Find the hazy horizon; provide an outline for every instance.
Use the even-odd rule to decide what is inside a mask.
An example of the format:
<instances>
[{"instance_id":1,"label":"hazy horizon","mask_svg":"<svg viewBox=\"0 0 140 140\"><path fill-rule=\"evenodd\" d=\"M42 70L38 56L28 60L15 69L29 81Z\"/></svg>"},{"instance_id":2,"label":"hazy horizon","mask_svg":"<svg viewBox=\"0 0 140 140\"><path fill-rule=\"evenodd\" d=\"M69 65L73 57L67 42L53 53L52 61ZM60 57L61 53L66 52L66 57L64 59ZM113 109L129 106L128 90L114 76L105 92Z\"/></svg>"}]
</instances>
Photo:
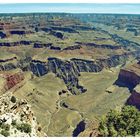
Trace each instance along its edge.
<instances>
[{"instance_id":1,"label":"hazy horizon","mask_svg":"<svg viewBox=\"0 0 140 140\"><path fill-rule=\"evenodd\" d=\"M114 4L109 3L111 4L104 3L100 4L90 3L21 3L23 4L19 3L21 4L0 4L0 11L1 15L3 13L99 13L116 14L140 14L140 4L127 4L121 3L117 4L112 3Z\"/></svg>"}]
</instances>

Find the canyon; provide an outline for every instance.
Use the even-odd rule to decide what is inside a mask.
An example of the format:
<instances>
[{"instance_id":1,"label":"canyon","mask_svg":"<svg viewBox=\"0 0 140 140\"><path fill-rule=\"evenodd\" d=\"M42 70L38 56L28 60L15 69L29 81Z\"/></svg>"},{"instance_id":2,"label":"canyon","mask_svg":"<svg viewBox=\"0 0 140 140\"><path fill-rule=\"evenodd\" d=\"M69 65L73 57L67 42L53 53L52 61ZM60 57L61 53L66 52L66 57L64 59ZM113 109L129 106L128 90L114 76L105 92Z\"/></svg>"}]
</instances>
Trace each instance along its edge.
<instances>
[{"instance_id":1,"label":"canyon","mask_svg":"<svg viewBox=\"0 0 140 140\"><path fill-rule=\"evenodd\" d=\"M13 96L17 99L22 101L24 98L26 103L30 105L30 110L33 114L32 119L35 118L35 119L32 125L34 132L28 135L28 134L18 132L19 135L26 136L98 136L97 125L98 127L98 118L105 114L111 109L120 108L127 104L135 106L140 109L140 92L139 88L140 78L140 64L139 60L140 56L139 25L139 16L135 15L131 16L127 15L89 14L90 15L82 14L54 13L28 13L26 14L7 14L9 15L0 14L1 18L0 23L0 94L3 100L6 98L6 103ZM20 111L13 116L21 115L21 113L27 106L23 108L19 105ZM123 25L121 20L122 18L126 19ZM9 104L14 108L17 104ZM10 123L10 129L15 129ZM135 30L130 26L135 25ZM14 134L9 134L12 136L19 136ZM28 116L28 112L24 112ZM3 112L5 117L6 112Z\"/></svg>"}]
</instances>

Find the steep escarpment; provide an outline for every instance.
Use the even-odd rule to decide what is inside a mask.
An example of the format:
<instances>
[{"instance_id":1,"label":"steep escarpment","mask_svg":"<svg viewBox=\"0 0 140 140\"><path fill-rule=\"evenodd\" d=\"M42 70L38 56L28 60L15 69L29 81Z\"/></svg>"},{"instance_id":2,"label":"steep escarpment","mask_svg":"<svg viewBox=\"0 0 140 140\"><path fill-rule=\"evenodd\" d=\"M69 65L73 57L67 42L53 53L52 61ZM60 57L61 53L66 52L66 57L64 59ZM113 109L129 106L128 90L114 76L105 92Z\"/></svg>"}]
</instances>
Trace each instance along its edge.
<instances>
[{"instance_id":1,"label":"steep escarpment","mask_svg":"<svg viewBox=\"0 0 140 140\"><path fill-rule=\"evenodd\" d=\"M33 73L34 74L37 76L43 76L43 75L48 73L47 64L44 62L42 62L38 60L32 60L29 67L30 69Z\"/></svg>"},{"instance_id":2,"label":"steep escarpment","mask_svg":"<svg viewBox=\"0 0 140 140\"><path fill-rule=\"evenodd\" d=\"M27 33L23 30L13 30L9 32L11 33L9 34L16 35L25 35Z\"/></svg>"},{"instance_id":3,"label":"steep escarpment","mask_svg":"<svg viewBox=\"0 0 140 140\"><path fill-rule=\"evenodd\" d=\"M95 30L109 35L112 39L113 40L117 43L121 45L121 47L125 47L125 49L132 47L136 49L136 50L140 50L139 49L140 44L134 41L129 40L123 37L118 35L119 34L113 34L110 32L106 30L99 27L95 28Z\"/></svg>"},{"instance_id":4,"label":"steep escarpment","mask_svg":"<svg viewBox=\"0 0 140 140\"><path fill-rule=\"evenodd\" d=\"M113 49L115 49L116 50L121 48L121 46L118 46L106 44L99 45L94 43L88 43L76 42L76 43L80 45L84 45L89 47L100 48Z\"/></svg>"},{"instance_id":5,"label":"steep escarpment","mask_svg":"<svg viewBox=\"0 0 140 140\"><path fill-rule=\"evenodd\" d=\"M13 58L4 59L0 59L0 71L6 71L11 70L16 68L16 64L14 63L13 62L13 61L17 61L17 57L11 57Z\"/></svg>"},{"instance_id":6,"label":"steep escarpment","mask_svg":"<svg viewBox=\"0 0 140 140\"><path fill-rule=\"evenodd\" d=\"M129 58L134 57L134 58L138 56L139 56L139 52L134 52L130 53L126 53L121 55L114 55L104 59L98 59L94 61L88 60L79 59L75 58L71 59L71 61L72 61L76 64L77 68L79 71L80 72L98 72L102 70L104 68L108 68L115 67L119 65L124 65Z\"/></svg>"},{"instance_id":7,"label":"steep escarpment","mask_svg":"<svg viewBox=\"0 0 140 140\"><path fill-rule=\"evenodd\" d=\"M32 72L37 76L44 76L42 75L49 73L47 72L52 72L56 74L56 76L64 80L64 81L67 86L68 90L69 90L74 94L76 94L84 92L85 89L81 86L78 83L78 76L80 75L78 70L76 68L72 62L68 61L62 61L61 59L55 58L48 58L48 63L43 62L34 60L30 63L31 69Z\"/></svg>"},{"instance_id":8,"label":"steep escarpment","mask_svg":"<svg viewBox=\"0 0 140 140\"><path fill-rule=\"evenodd\" d=\"M100 72L103 68L107 68L116 67L116 66L125 64L128 58L131 57L137 57L138 53L137 52L133 53L112 56L106 59L99 59L94 61L90 60L81 59L73 58L69 60L62 60L54 57L52 58L48 58L48 62L44 62L37 60L32 60L30 63L30 67L32 72L37 76L44 76L42 75L49 73L47 72L52 72L56 74L59 78L63 79L68 89L69 90L70 90L72 94L75 94L84 93L86 90L83 86L79 85L78 80L79 75L80 77L80 72Z\"/></svg>"},{"instance_id":9,"label":"steep escarpment","mask_svg":"<svg viewBox=\"0 0 140 140\"><path fill-rule=\"evenodd\" d=\"M119 77L118 75L118 80L115 82L119 84L119 82L122 83L127 84L125 85L129 87L127 88L133 89L136 85L140 83L140 64L139 63L135 63L137 64L134 64L126 68L120 70Z\"/></svg>"},{"instance_id":10,"label":"steep escarpment","mask_svg":"<svg viewBox=\"0 0 140 140\"><path fill-rule=\"evenodd\" d=\"M135 87L140 81L140 75L139 75L133 71L125 69L121 69L119 74L118 79L117 81L120 82L124 83L131 89Z\"/></svg>"},{"instance_id":11,"label":"steep escarpment","mask_svg":"<svg viewBox=\"0 0 140 140\"><path fill-rule=\"evenodd\" d=\"M78 79L80 75L81 72L99 72L103 70L104 68L108 68L115 67L119 65L124 65L129 58L135 58L139 56L139 52L137 51L134 52L128 53L121 54L123 55L119 55L107 56L109 57L102 59L104 58L93 60L84 59L72 58L67 60L54 57L49 57L48 60L44 61L38 60L32 60L32 58L31 57L27 57L19 59L16 57L11 58L11 59L4 60L0 60L0 67L1 71L7 71L12 70L18 68L22 69L22 71L32 71L34 75L38 76L39 77L51 72L55 73L55 75L63 80L67 87L70 92L75 95L76 94L84 93L87 90L83 86L79 84L79 80Z\"/></svg>"},{"instance_id":12,"label":"steep escarpment","mask_svg":"<svg viewBox=\"0 0 140 140\"><path fill-rule=\"evenodd\" d=\"M12 63L8 63L3 65L2 63L0 66L0 71L5 71L15 69L17 67Z\"/></svg>"},{"instance_id":13,"label":"steep escarpment","mask_svg":"<svg viewBox=\"0 0 140 140\"><path fill-rule=\"evenodd\" d=\"M136 106L139 110L140 108L140 83L139 85L140 81L140 66L139 62L137 63L132 65L124 69L121 69L117 80L116 83L117 85L121 86L125 86L129 88L131 92L131 96L128 98L127 103L127 104Z\"/></svg>"},{"instance_id":14,"label":"steep escarpment","mask_svg":"<svg viewBox=\"0 0 140 140\"><path fill-rule=\"evenodd\" d=\"M74 58L70 60L73 62L75 63L73 64L75 64L77 69L78 69L79 72L98 72L102 70L104 68L102 66L98 65L99 64L94 61L81 59Z\"/></svg>"},{"instance_id":15,"label":"steep escarpment","mask_svg":"<svg viewBox=\"0 0 140 140\"><path fill-rule=\"evenodd\" d=\"M79 72L73 63L69 61L63 61L59 59L55 58L49 58L48 61L49 59L48 65L49 71L51 71L56 74L59 78L63 79L68 88L68 90L69 90L74 94L82 93L86 91L86 89L85 89L81 86L78 84L78 77L80 74Z\"/></svg>"},{"instance_id":16,"label":"steep escarpment","mask_svg":"<svg viewBox=\"0 0 140 140\"><path fill-rule=\"evenodd\" d=\"M0 47L4 46L9 47L17 46L22 45L29 45L33 42L32 41L22 40L23 41L11 42L0 42Z\"/></svg>"},{"instance_id":17,"label":"steep escarpment","mask_svg":"<svg viewBox=\"0 0 140 140\"><path fill-rule=\"evenodd\" d=\"M6 34L4 32L0 31L0 36L1 40L2 38L6 38Z\"/></svg>"},{"instance_id":18,"label":"steep escarpment","mask_svg":"<svg viewBox=\"0 0 140 140\"><path fill-rule=\"evenodd\" d=\"M119 36L116 34L110 34L110 35L114 41L120 44L125 47L127 46L131 46L135 48L135 49L139 49L139 46L140 44L129 40L125 39L124 38Z\"/></svg>"},{"instance_id":19,"label":"steep escarpment","mask_svg":"<svg viewBox=\"0 0 140 140\"><path fill-rule=\"evenodd\" d=\"M128 97L127 104L135 106L139 109L140 109L140 84L138 84L133 90L130 97L129 98Z\"/></svg>"}]
</instances>

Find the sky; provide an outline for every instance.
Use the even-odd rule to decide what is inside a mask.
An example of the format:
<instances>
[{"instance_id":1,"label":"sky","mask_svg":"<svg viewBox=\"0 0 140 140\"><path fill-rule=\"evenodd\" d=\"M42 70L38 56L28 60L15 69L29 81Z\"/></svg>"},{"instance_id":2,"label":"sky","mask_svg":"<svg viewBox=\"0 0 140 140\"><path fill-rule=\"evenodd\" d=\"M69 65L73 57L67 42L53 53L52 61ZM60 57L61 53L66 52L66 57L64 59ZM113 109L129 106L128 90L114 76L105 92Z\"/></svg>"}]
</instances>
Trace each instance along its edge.
<instances>
[{"instance_id":1,"label":"sky","mask_svg":"<svg viewBox=\"0 0 140 140\"><path fill-rule=\"evenodd\" d=\"M140 3L138 4L134 3L136 4L128 3L130 4L122 4L124 3L117 4L111 3L113 4L104 3L100 4L90 3L20 3L16 4L0 4L0 13L26 13L43 12L56 12L73 13L110 13L127 14L140 14Z\"/></svg>"}]
</instances>

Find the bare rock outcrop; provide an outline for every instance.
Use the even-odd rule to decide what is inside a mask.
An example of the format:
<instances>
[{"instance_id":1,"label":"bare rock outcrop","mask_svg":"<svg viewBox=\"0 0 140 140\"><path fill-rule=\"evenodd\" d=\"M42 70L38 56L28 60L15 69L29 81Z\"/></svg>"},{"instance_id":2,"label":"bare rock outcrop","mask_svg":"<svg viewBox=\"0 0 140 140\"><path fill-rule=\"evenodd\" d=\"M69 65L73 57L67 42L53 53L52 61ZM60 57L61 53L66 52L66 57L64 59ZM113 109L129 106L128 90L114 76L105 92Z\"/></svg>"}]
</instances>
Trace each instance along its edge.
<instances>
[{"instance_id":1,"label":"bare rock outcrop","mask_svg":"<svg viewBox=\"0 0 140 140\"><path fill-rule=\"evenodd\" d=\"M131 95L127 101L127 104L136 106L139 110L140 108L140 84L138 84L133 90Z\"/></svg>"},{"instance_id":2,"label":"bare rock outcrop","mask_svg":"<svg viewBox=\"0 0 140 140\"><path fill-rule=\"evenodd\" d=\"M117 82L115 83L123 83L127 85L129 87L127 88L133 89L136 85L140 83L140 64L138 63L136 64L132 64L134 65L127 67L129 68L121 69L120 71Z\"/></svg>"},{"instance_id":3,"label":"bare rock outcrop","mask_svg":"<svg viewBox=\"0 0 140 140\"><path fill-rule=\"evenodd\" d=\"M8 72L4 72L0 74L0 77L3 81L3 85L2 83L1 87L0 91L1 89L1 93L5 93L9 90L11 90L9 89L15 90L20 87L22 86L25 81L24 80L25 78L23 72L19 71L17 72L11 72L13 73Z\"/></svg>"},{"instance_id":4,"label":"bare rock outcrop","mask_svg":"<svg viewBox=\"0 0 140 140\"><path fill-rule=\"evenodd\" d=\"M131 94L126 103L127 104L136 106L139 110L140 108L140 64L139 62L137 63L132 65L124 69L121 69L117 80L116 83L117 84L120 86L123 86L121 85L128 87L130 89L131 93Z\"/></svg>"},{"instance_id":5,"label":"bare rock outcrop","mask_svg":"<svg viewBox=\"0 0 140 140\"><path fill-rule=\"evenodd\" d=\"M20 100L14 96L13 96L11 92L8 92L1 96L0 97L0 130L1 136L6 136L23 137L27 137L38 136L38 131L37 129L38 125L36 119L32 110L31 111L31 106L28 104L26 100Z\"/></svg>"},{"instance_id":6,"label":"bare rock outcrop","mask_svg":"<svg viewBox=\"0 0 140 140\"><path fill-rule=\"evenodd\" d=\"M19 83L24 80L24 76L22 72L17 72L19 73L12 74L8 74L4 75L4 77L6 80L5 86L4 87L5 91L6 91L17 85Z\"/></svg>"}]
</instances>

